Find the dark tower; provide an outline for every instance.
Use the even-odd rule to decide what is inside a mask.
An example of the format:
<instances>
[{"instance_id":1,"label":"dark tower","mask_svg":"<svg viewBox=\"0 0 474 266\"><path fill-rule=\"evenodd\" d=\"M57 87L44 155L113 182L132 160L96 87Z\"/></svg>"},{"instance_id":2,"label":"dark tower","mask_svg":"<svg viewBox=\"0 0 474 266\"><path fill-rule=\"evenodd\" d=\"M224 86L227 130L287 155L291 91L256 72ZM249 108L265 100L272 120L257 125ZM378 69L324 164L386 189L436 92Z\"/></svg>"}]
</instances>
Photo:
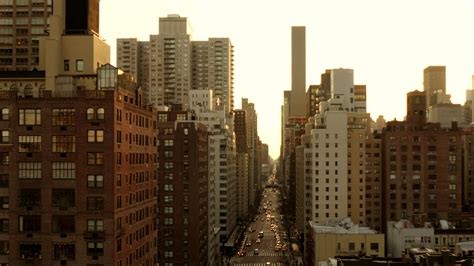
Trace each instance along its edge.
<instances>
[{"instance_id":1,"label":"dark tower","mask_svg":"<svg viewBox=\"0 0 474 266\"><path fill-rule=\"evenodd\" d=\"M66 20L65 22L66 34L89 34L93 33L98 34L99 32L99 0L66 0Z\"/></svg>"}]
</instances>

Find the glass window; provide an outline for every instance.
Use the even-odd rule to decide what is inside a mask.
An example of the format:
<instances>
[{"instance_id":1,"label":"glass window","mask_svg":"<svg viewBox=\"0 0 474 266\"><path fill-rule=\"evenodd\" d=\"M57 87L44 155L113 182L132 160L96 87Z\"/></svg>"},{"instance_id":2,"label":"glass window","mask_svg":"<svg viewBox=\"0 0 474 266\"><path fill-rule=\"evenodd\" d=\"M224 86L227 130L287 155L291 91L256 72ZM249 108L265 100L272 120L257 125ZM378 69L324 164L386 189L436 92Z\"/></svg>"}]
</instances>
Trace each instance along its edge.
<instances>
[{"instance_id":1,"label":"glass window","mask_svg":"<svg viewBox=\"0 0 474 266\"><path fill-rule=\"evenodd\" d=\"M87 200L87 209L90 210L103 210L104 205L104 201L103 197L88 197Z\"/></svg>"},{"instance_id":2,"label":"glass window","mask_svg":"<svg viewBox=\"0 0 474 266\"><path fill-rule=\"evenodd\" d=\"M102 120L105 118L105 109L103 108L98 108L97 111L97 119Z\"/></svg>"},{"instance_id":3,"label":"glass window","mask_svg":"<svg viewBox=\"0 0 474 266\"><path fill-rule=\"evenodd\" d=\"M75 162L53 162L52 165L52 178L55 179L75 179L76 172L75 171Z\"/></svg>"},{"instance_id":4,"label":"glass window","mask_svg":"<svg viewBox=\"0 0 474 266\"><path fill-rule=\"evenodd\" d=\"M97 187L95 188L103 187L103 182L104 178L103 175L88 175L88 179L87 183L88 187L92 188Z\"/></svg>"},{"instance_id":5,"label":"glass window","mask_svg":"<svg viewBox=\"0 0 474 266\"><path fill-rule=\"evenodd\" d=\"M2 130L1 133L1 143L9 143L9 131L7 130Z\"/></svg>"},{"instance_id":6,"label":"glass window","mask_svg":"<svg viewBox=\"0 0 474 266\"><path fill-rule=\"evenodd\" d=\"M53 243L53 260L57 260L66 261L70 260L71 261L75 260L75 244L73 243Z\"/></svg>"},{"instance_id":7,"label":"glass window","mask_svg":"<svg viewBox=\"0 0 474 266\"><path fill-rule=\"evenodd\" d=\"M9 120L9 109L7 108L2 108L1 111L1 119L4 120Z\"/></svg>"},{"instance_id":8,"label":"glass window","mask_svg":"<svg viewBox=\"0 0 474 266\"><path fill-rule=\"evenodd\" d=\"M19 125L41 125L41 109L19 109Z\"/></svg>"},{"instance_id":9,"label":"glass window","mask_svg":"<svg viewBox=\"0 0 474 266\"><path fill-rule=\"evenodd\" d=\"M83 72L84 70L84 61L81 59L77 60L76 61L76 71L79 72Z\"/></svg>"},{"instance_id":10,"label":"glass window","mask_svg":"<svg viewBox=\"0 0 474 266\"><path fill-rule=\"evenodd\" d=\"M104 154L101 152L89 152L88 154L87 152L87 157L88 165L103 165L104 161Z\"/></svg>"},{"instance_id":11,"label":"glass window","mask_svg":"<svg viewBox=\"0 0 474 266\"><path fill-rule=\"evenodd\" d=\"M52 136L52 152L59 152L63 153L68 152L75 152L75 136L65 135L59 135L57 136Z\"/></svg>"},{"instance_id":12,"label":"glass window","mask_svg":"<svg viewBox=\"0 0 474 266\"><path fill-rule=\"evenodd\" d=\"M87 224L89 233L90 232L100 232L104 231L104 221L100 219L91 219L93 220L88 220Z\"/></svg>"},{"instance_id":13,"label":"glass window","mask_svg":"<svg viewBox=\"0 0 474 266\"><path fill-rule=\"evenodd\" d=\"M18 148L19 152L24 152L28 153L33 152L41 152L41 136L18 136Z\"/></svg>"},{"instance_id":14,"label":"glass window","mask_svg":"<svg viewBox=\"0 0 474 266\"><path fill-rule=\"evenodd\" d=\"M91 120L95 119L95 110L92 108L88 108L87 111L87 120Z\"/></svg>"},{"instance_id":15,"label":"glass window","mask_svg":"<svg viewBox=\"0 0 474 266\"><path fill-rule=\"evenodd\" d=\"M21 179L40 179L41 177L41 162L18 162L18 178Z\"/></svg>"},{"instance_id":16,"label":"glass window","mask_svg":"<svg viewBox=\"0 0 474 266\"><path fill-rule=\"evenodd\" d=\"M69 60L65 59L67 60L64 60L64 71L69 71Z\"/></svg>"},{"instance_id":17,"label":"glass window","mask_svg":"<svg viewBox=\"0 0 474 266\"><path fill-rule=\"evenodd\" d=\"M104 253L104 243L102 242L88 242L87 245L87 255L90 256L102 256Z\"/></svg>"},{"instance_id":18,"label":"glass window","mask_svg":"<svg viewBox=\"0 0 474 266\"><path fill-rule=\"evenodd\" d=\"M52 192L52 206L55 207L74 207L75 205L75 190L73 189L53 189Z\"/></svg>"},{"instance_id":19,"label":"glass window","mask_svg":"<svg viewBox=\"0 0 474 266\"><path fill-rule=\"evenodd\" d=\"M52 118L52 124L56 126L71 125L75 125L75 109L53 109Z\"/></svg>"},{"instance_id":20,"label":"glass window","mask_svg":"<svg viewBox=\"0 0 474 266\"><path fill-rule=\"evenodd\" d=\"M88 130L88 142L103 142L104 138L104 131L102 130Z\"/></svg>"}]
</instances>

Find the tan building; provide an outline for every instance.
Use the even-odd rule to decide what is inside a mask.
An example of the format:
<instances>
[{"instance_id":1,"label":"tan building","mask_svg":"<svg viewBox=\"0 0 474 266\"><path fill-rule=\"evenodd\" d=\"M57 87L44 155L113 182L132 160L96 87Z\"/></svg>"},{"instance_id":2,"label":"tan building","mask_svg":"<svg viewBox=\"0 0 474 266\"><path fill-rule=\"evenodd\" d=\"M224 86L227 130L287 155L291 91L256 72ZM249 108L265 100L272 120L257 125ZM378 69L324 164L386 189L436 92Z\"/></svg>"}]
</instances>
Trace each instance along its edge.
<instances>
[{"instance_id":1,"label":"tan building","mask_svg":"<svg viewBox=\"0 0 474 266\"><path fill-rule=\"evenodd\" d=\"M328 226L317 225L311 222L308 223L310 228L306 235L307 239L305 249L305 257L306 265L311 266L319 265L319 262L328 260L337 256L357 256L361 255L381 257L385 255L385 238L384 234L375 231L367 227L353 226L350 221L346 221L339 225L326 225Z\"/></svg>"},{"instance_id":2,"label":"tan building","mask_svg":"<svg viewBox=\"0 0 474 266\"><path fill-rule=\"evenodd\" d=\"M31 0L33 1L23 0L18 1L10 0L4 0L0 2L1 15L0 28L0 71L5 71L20 70L18 71L32 70L38 67L39 63L39 38L43 36L47 36L49 31L48 18L52 11L52 0Z\"/></svg>"},{"instance_id":3,"label":"tan building","mask_svg":"<svg viewBox=\"0 0 474 266\"><path fill-rule=\"evenodd\" d=\"M291 58L292 62L291 75L291 91L290 116L293 117L305 117L305 100L306 78L306 47L305 26L293 26L291 33Z\"/></svg>"},{"instance_id":4,"label":"tan building","mask_svg":"<svg viewBox=\"0 0 474 266\"><path fill-rule=\"evenodd\" d=\"M255 197L260 188L258 172L257 167L258 167L257 154L258 131L257 124L257 114L255 108L255 104L250 102L248 98L242 98L242 109L246 111L247 137L247 147L249 158L249 180L248 184L249 188L248 190L249 198L249 208L256 206Z\"/></svg>"},{"instance_id":5,"label":"tan building","mask_svg":"<svg viewBox=\"0 0 474 266\"><path fill-rule=\"evenodd\" d=\"M213 91L214 99L218 105L224 106L225 110L229 113L234 109L233 86L233 46L229 39L230 38L210 38L206 41L192 41L192 89L195 90L210 89Z\"/></svg>"},{"instance_id":6,"label":"tan building","mask_svg":"<svg viewBox=\"0 0 474 266\"><path fill-rule=\"evenodd\" d=\"M242 110L234 110L234 129L236 141L236 145L237 157L236 161L237 185L237 219L245 219L249 213L249 159L247 143L247 118L246 111Z\"/></svg>"},{"instance_id":7,"label":"tan building","mask_svg":"<svg viewBox=\"0 0 474 266\"><path fill-rule=\"evenodd\" d=\"M424 80L423 78L424 92L426 93L427 101L427 108L438 103L438 97L446 94L446 66L430 66L424 69Z\"/></svg>"}]
</instances>

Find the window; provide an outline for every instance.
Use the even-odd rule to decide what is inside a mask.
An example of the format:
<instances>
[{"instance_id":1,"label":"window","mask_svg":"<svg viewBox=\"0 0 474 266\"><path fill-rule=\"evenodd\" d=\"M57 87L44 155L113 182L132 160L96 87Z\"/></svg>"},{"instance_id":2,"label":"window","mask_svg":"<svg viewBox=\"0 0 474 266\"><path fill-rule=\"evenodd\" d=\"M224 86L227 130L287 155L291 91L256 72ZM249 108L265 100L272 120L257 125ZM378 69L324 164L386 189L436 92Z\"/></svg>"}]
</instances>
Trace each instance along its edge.
<instances>
[{"instance_id":1,"label":"window","mask_svg":"<svg viewBox=\"0 0 474 266\"><path fill-rule=\"evenodd\" d=\"M18 228L19 232L40 232L41 230L41 216L39 215L22 215L18 216L19 221L18 222Z\"/></svg>"},{"instance_id":2,"label":"window","mask_svg":"<svg viewBox=\"0 0 474 266\"><path fill-rule=\"evenodd\" d=\"M103 142L104 138L104 131L102 130L88 130L88 141L89 143L98 142Z\"/></svg>"},{"instance_id":3,"label":"window","mask_svg":"<svg viewBox=\"0 0 474 266\"><path fill-rule=\"evenodd\" d=\"M64 61L64 71L69 71L69 63L70 61L66 59Z\"/></svg>"},{"instance_id":4,"label":"window","mask_svg":"<svg viewBox=\"0 0 474 266\"><path fill-rule=\"evenodd\" d=\"M75 205L75 190L73 189L53 189L52 192L52 206L54 207L58 207L62 208L67 207L74 207Z\"/></svg>"},{"instance_id":5,"label":"window","mask_svg":"<svg viewBox=\"0 0 474 266\"><path fill-rule=\"evenodd\" d=\"M62 126L75 125L75 109L53 109L52 116L52 125L55 126Z\"/></svg>"},{"instance_id":6,"label":"window","mask_svg":"<svg viewBox=\"0 0 474 266\"><path fill-rule=\"evenodd\" d=\"M18 146L19 152L28 152L26 153L35 152L41 152L41 136L18 136Z\"/></svg>"},{"instance_id":7,"label":"window","mask_svg":"<svg viewBox=\"0 0 474 266\"><path fill-rule=\"evenodd\" d=\"M62 153L71 152L75 152L75 136L63 135L59 135L57 136L52 136L52 152L58 152Z\"/></svg>"},{"instance_id":8,"label":"window","mask_svg":"<svg viewBox=\"0 0 474 266\"><path fill-rule=\"evenodd\" d=\"M3 233L8 233L9 229L9 220L7 219L0 219L0 232Z\"/></svg>"},{"instance_id":9,"label":"window","mask_svg":"<svg viewBox=\"0 0 474 266\"><path fill-rule=\"evenodd\" d=\"M41 109L19 109L19 125L41 125Z\"/></svg>"},{"instance_id":10,"label":"window","mask_svg":"<svg viewBox=\"0 0 474 266\"><path fill-rule=\"evenodd\" d=\"M173 196L169 195L165 195L164 198L164 202L169 203L173 202Z\"/></svg>"},{"instance_id":11,"label":"window","mask_svg":"<svg viewBox=\"0 0 474 266\"><path fill-rule=\"evenodd\" d=\"M53 243L53 260L59 260L64 261L71 260L75 260L75 244L73 243Z\"/></svg>"},{"instance_id":12,"label":"window","mask_svg":"<svg viewBox=\"0 0 474 266\"><path fill-rule=\"evenodd\" d=\"M104 161L104 156L102 152L89 152L88 151L87 156L88 165L103 165Z\"/></svg>"},{"instance_id":13,"label":"window","mask_svg":"<svg viewBox=\"0 0 474 266\"><path fill-rule=\"evenodd\" d=\"M164 224L167 225L172 225L174 221L173 218L167 217L168 218L164 218Z\"/></svg>"},{"instance_id":14,"label":"window","mask_svg":"<svg viewBox=\"0 0 474 266\"><path fill-rule=\"evenodd\" d=\"M0 255L9 255L9 242L7 241L0 241ZM5 265L7 265L6 263Z\"/></svg>"},{"instance_id":15,"label":"window","mask_svg":"<svg viewBox=\"0 0 474 266\"><path fill-rule=\"evenodd\" d=\"M104 243L102 242L88 242L87 245L87 255L90 256L102 256L104 252Z\"/></svg>"},{"instance_id":16,"label":"window","mask_svg":"<svg viewBox=\"0 0 474 266\"><path fill-rule=\"evenodd\" d=\"M32 242L22 242L24 243L19 243L19 255L20 259L41 259L41 253L42 249L41 244Z\"/></svg>"},{"instance_id":17,"label":"window","mask_svg":"<svg viewBox=\"0 0 474 266\"><path fill-rule=\"evenodd\" d=\"M103 186L103 175L88 175L88 179L87 184L89 188L102 188Z\"/></svg>"},{"instance_id":18,"label":"window","mask_svg":"<svg viewBox=\"0 0 474 266\"><path fill-rule=\"evenodd\" d=\"M7 108L2 108L1 111L1 120L9 120L9 109Z\"/></svg>"},{"instance_id":19,"label":"window","mask_svg":"<svg viewBox=\"0 0 474 266\"><path fill-rule=\"evenodd\" d=\"M173 212L173 207L164 207L164 213L167 214L172 214Z\"/></svg>"},{"instance_id":20,"label":"window","mask_svg":"<svg viewBox=\"0 0 474 266\"><path fill-rule=\"evenodd\" d=\"M9 197L0 197L0 210L8 210L9 208Z\"/></svg>"},{"instance_id":21,"label":"window","mask_svg":"<svg viewBox=\"0 0 474 266\"><path fill-rule=\"evenodd\" d=\"M9 140L9 135L10 135L8 130L1 130L1 143L7 143L11 142Z\"/></svg>"},{"instance_id":22,"label":"window","mask_svg":"<svg viewBox=\"0 0 474 266\"><path fill-rule=\"evenodd\" d=\"M52 165L52 178L55 179L75 179L75 162L53 162Z\"/></svg>"},{"instance_id":23,"label":"window","mask_svg":"<svg viewBox=\"0 0 474 266\"><path fill-rule=\"evenodd\" d=\"M89 232L103 232L104 230L104 221L100 219L92 219L87 221L87 226Z\"/></svg>"},{"instance_id":24,"label":"window","mask_svg":"<svg viewBox=\"0 0 474 266\"><path fill-rule=\"evenodd\" d=\"M172 258L173 256L173 251L164 251L164 257L167 258Z\"/></svg>"},{"instance_id":25,"label":"window","mask_svg":"<svg viewBox=\"0 0 474 266\"><path fill-rule=\"evenodd\" d=\"M87 210L103 210L104 205L104 201L103 197L88 197L87 200Z\"/></svg>"},{"instance_id":26,"label":"window","mask_svg":"<svg viewBox=\"0 0 474 266\"><path fill-rule=\"evenodd\" d=\"M370 245L370 249L373 250L378 251L379 249L379 244L377 243L371 243Z\"/></svg>"},{"instance_id":27,"label":"window","mask_svg":"<svg viewBox=\"0 0 474 266\"><path fill-rule=\"evenodd\" d=\"M83 72L84 70L84 61L81 59L77 60L76 61L76 71L79 72Z\"/></svg>"},{"instance_id":28,"label":"window","mask_svg":"<svg viewBox=\"0 0 474 266\"><path fill-rule=\"evenodd\" d=\"M164 191L173 191L173 184L165 184L164 187Z\"/></svg>"},{"instance_id":29,"label":"window","mask_svg":"<svg viewBox=\"0 0 474 266\"><path fill-rule=\"evenodd\" d=\"M75 216L73 215L53 215L52 218L52 232L55 233L74 233L75 231Z\"/></svg>"},{"instance_id":30,"label":"window","mask_svg":"<svg viewBox=\"0 0 474 266\"><path fill-rule=\"evenodd\" d=\"M18 178L21 179L40 179L41 177L41 162L19 162L18 165Z\"/></svg>"},{"instance_id":31,"label":"window","mask_svg":"<svg viewBox=\"0 0 474 266\"><path fill-rule=\"evenodd\" d=\"M103 108L98 108L97 111L97 118L98 120L102 120L105 119L105 109Z\"/></svg>"},{"instance_id":32,"label":"window","mask_svg":"<svg viewBox=\"0 0 474 266\"><path fill-rule=\"evenodd\" d=\"M95 110L92 108L88 108L86 112L87 112L87 120L94 120L95 118Z\"/></svg>"},{"instance_id":33,"label":"window","mask_svg":"<svg viewBox=\"0 0 474 266\"><path fill-rule=\"evenodd\" d=\"M356 250L355 249L355 243L351 242L348 244L349 250L350 251Z\"/></svg>"},{"instance_id":34,"label":"window","mask_svg":"<svg viewBox=\"0 0 474 266\"><path fill-rule=\"evenodd\" d=\"M173 140L167 139L168 140L164 140L164 146L173 146Z\"/></svg>"},{"instance_id":35,"label":"window","mask_svg":"<svg viewBox=\"0 0 474 266\"><path fill-rule=\"evenodd\" d=\"M41 190L39 189L19 189L18 192L19 203L19 207L24 208L35 209L39 209L41 205Z\"/></svg>"}]
</instances>

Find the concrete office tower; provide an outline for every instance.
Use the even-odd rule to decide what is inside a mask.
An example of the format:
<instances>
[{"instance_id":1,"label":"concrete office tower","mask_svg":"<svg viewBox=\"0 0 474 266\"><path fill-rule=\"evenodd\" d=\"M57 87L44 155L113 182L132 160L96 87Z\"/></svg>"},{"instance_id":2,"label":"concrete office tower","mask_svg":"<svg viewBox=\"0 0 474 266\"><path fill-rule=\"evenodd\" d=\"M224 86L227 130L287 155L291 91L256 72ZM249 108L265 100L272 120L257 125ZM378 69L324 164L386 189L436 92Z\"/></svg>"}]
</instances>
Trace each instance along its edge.
<instances>
[{"instance_id":1,"label":"concrete office tower","mask_svg":"<svg viewBox=\"0 0 474 266\"><path fill-rule=\"evenodd\" d=\"M158 155L160 167L158 169L159 194L158 207L158 249L161 254L157 261L159 265L166 265L170 263L178 265L208 265L208 178L208 131L205 125L191 119L190 114L175 105L173 111L157 112L158 122Z\"/></svg>"},{"instance_id":2,"label":"concrete office tower","mask_svg":"<svg viewBox=\"0 0 474 266\"><path fill-rule=\"evenodd\" d=\"M286 165L286 159L288 156L288 151L285 146L286 136L286 125L289 117L289 113L291 97L291 91L284 91L283 98L283 103L281 107L281 132L280 155L279 159L280 163L280 171L279 180L281 184L285 184L289 169Z\"/></svg>"},{"instance_id":3,"label":"concrete office tower","mask_svg":"<svg viewBox=\"0 0 474 266\"><path fill-rule=\"evenodd\" d=\"M191 57L192 47L190 38L191 34L187 19L176 15L168 15L168 17L159 19L159 35L150 35L150 55L148 97L149 103L158 106L170 106L174 104L182 104L185 109L187 109L188 97L188 93L191 88L191 64L192 60Z\"/></svg>"},{"instance_id":4,"label":"concrete office tower","mask_svg":"<svg viewBox=\"0 0 474 266\"><path fill-rule=\"evenodd\" d=\"M450 221L459 221L462 208L461 198L462 194L462 132L455 124L450 128L441 128L439 123L426 123L425 113L426 107L426 96L424 92L415 91L407 94L407 121L389 121L383 135L384 180L383 192L385 205L383 209L384 222L402 219L408 219L417 224L421 224L425 221L434 221L442 219Z\"/></svg>"},{"instance_id":5,"label":"concrete office tower","mask_svg":"<svg viewBox=\"0 0 474 266\"><path fill-rule=\"evenodd\" d=\"M427 99L426 98L427 108L433 105L436 105L439 101L438 97L446 94L446 66L430 66L424 69L424 77L423 81L424 91L426 93Z\"/></svg>"},{"instance_id":6,"label":"concrete office tower","mask_svg":"<svg viewBox=\"0 0 474 266\"><path fill-rule=\"evenodd\" d=\"M247 123L246 112L243 110L234 110L234 129L236 141L237 159L236 169L237 175L237 219L243 220L247 218L248 213L249 201L248 197L249 185L249 160L247 142Z\"/></svg>"},{"instance_id":7,"label":"concrete office tower","mask_svg":"<svg viewBox=\"0 0 474 266\"><path fill-rule=\"evenodd\" d=\"M39 62L39 38L43 36L47 36L49 31L48 18L52 13L52 1L48 0L16 1L11 0L9 1L1 1L0 6L2 10L2 22L0 26L0 71L6 71L19 70L23 71L38 68Z\"/></svg>"},{"instance_id":8,"label":"concrete office tower","mask_svg":"<svg viewBox=\"0 0 474 266\"><path fill-rule=\"evenodd\" d=\"M257 116L254 104L249 102L248 98L242 98L242 110L246 111L247 137L247 147L249 158L249 184L248 182L249 206L251 208L255 207L257 203L255 201L256 197L256 193L261 189L258 172L257 149L258 134L257 123Z\"/></svg>"},{"instance_id":9,"label":"concrete office tower","mask_svg":"<svg viewBox=\"0 0 474 266\"><path fill-rule=\"evenodd\" d=\"M225 242L225 246L233 247L232 237L236 237L237 201L236 156L236 146L232 120L222 106L208 106L212 101L212 90L190 90L190 104L189 108L193 111L194 119L207 126L209 137L209 154L208 158L209 166L209 217L208 254L210 265L215 265L219 260L219 249Z\"/></svg>"},{"instance_id":10,"label":"concrete office tower","mask_svg":"<svg viewBox=\"0 0 474 266\"><path fill-rule=\"evenodd\" d=\"M291 55L292 67L291 65L292 72L291 77L292 81L291 88L290 117L305 117L305 111L304 106L305 100L306 78L306 49L305 26L292 26L291 41Z\"/></svg>"},{"instance_id":11,"label":"concrete office tower","mask_svg":"<svg viewBox=\"0 0 474 266\"><path fill-rule=\"evenodd\" d=\"M223 106L228 113L232 112L234 108L233 89L233 46L228 38L209 38L209 41L192 41L192 90L212 90L216 104Z\"/></svg>"}]
</instances>

